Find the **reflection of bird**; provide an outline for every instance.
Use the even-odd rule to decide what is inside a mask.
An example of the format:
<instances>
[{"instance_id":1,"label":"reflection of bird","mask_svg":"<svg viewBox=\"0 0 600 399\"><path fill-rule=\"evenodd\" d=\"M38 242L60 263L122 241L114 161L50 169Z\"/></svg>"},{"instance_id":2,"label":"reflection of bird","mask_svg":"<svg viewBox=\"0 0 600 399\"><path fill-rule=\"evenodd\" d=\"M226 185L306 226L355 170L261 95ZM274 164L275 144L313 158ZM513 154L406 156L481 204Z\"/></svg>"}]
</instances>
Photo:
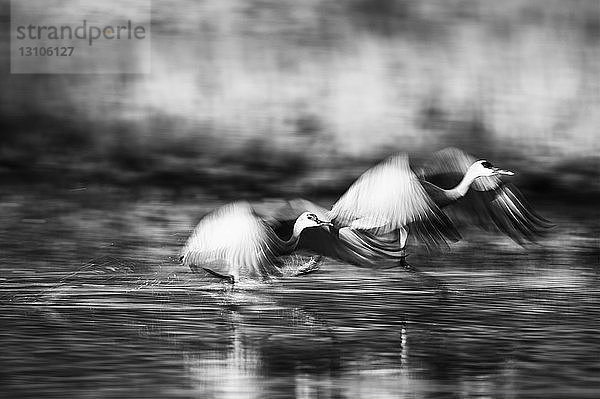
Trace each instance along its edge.
<instances>
[{"instance_id":1,"label":"reflection of bird","mask_svg":"<svg viewBox=\"0 0 600 399\"><path fill-rule=\"evenodd\" d=\"M455 221L468 221L485 228L496 228L520 244L533 239L548 225L546 221L536 215L515 187L504 183L498 176L514 174L496 167L484 160L477 160L457 149L451 148L438 152L416 175L410 168L407 155L401 154L392 156L364 173L334 205L330 211L304 200L291 201L277 218L289 226L289 220L302 211L310 210L324 220L332 220L336 234L325 231L314 231L302 237L298 248L304 248L360 266L386 266L399 265L410 268L405 261L405 245L409 233L429 247L435 247L456 241L461 238L449 216ZM448 214L442 211L447 206Z\"/></svg>"},{"instance_id":2,"label":"reflection of bird","mask_svg":"<svg viewBox=\"0 0 600 399\"><path fill-rule=\"evenodd\" d=\"M238 202L223 206L202 218L191 235L181 253L180 260L194 271L200 267L215 276L226 279L233 283L241 277L247 277L251 278L272 276L281 274L276 257L291 253L297 245L302 231L308 228L331 225L331 223L320 220L314 213L304 212L296 218L290 238L286 240L279 237L262 219L257 216L250 205L245 202Z\"/></svg>"}]
</instances>

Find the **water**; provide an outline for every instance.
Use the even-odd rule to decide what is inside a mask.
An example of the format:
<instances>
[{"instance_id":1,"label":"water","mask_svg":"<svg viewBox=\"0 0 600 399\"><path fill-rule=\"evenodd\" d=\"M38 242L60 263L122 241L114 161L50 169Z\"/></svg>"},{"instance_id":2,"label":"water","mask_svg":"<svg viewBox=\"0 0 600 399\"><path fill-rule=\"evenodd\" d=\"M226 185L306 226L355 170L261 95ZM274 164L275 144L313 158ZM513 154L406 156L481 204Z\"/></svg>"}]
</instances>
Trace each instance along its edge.
<instances>
[{"instance_id":1,"label":"water","mask_svg":"<svg viewBox=\"0 0 600 399\"><path fill-rule=\"evenodd\" d=\"M569 209L547 204L541 211L558 223L556 229L536 247L525 250L492 235L468 232L469 241L456 245L451 253L430 255L416 251L408 260L445 284L447 291L402 270L376 271L325 261L318 273L265 283L244 283L236 287L200 278L175 264L178 249L200 214L217 203L206 198L186 203L154 193L126 198L109 190L21 193L14 189L0 196L0 325L0 395L4 397L183 398L432 398L445 397L468 398L596 398L600 391L600 293L598 259L598 224L588 217L593 208Z\"/></svg>"}]
</instances>

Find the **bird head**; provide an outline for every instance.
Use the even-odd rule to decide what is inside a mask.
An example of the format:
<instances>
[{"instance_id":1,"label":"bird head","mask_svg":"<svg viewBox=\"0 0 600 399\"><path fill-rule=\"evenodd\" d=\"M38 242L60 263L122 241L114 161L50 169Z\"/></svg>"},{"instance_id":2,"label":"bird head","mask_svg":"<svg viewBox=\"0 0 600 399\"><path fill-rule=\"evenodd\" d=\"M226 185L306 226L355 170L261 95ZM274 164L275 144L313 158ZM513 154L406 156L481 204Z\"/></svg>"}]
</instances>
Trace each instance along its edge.
<instances>
[{"instance_id":1,"label":"bird head","mask_svg":"<svg viewBox=\"0 0 600 399\"><path fill-rule=\"evenodd\" d=\"M470 168L469 167L469 172L476 177L488 177L502 175L507 175L511 176L515 174L512 171L501 169L492 165L491 163L485 160L479 160L472 164Z\"/></svg>"},{"instance_id":2,"label":"bird head","mask_svg":"<svg viewBox=\"0 0 600 399\"><path fill-rule=\"evenodd\" d=\"M294 231L297 235L303 230L307 228L327 226L334 226L330 221L324 221L319 219L314 213L308 212L303 212L297 219L294 225Z\"/></svg>"}]
</instances>

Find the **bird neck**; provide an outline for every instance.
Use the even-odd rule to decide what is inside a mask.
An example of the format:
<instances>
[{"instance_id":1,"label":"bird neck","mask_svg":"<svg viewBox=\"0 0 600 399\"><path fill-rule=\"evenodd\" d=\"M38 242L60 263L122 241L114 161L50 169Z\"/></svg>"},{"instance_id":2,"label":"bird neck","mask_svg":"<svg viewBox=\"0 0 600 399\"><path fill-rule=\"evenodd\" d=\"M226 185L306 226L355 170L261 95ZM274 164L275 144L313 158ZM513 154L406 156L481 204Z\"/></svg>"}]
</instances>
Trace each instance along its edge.
<instances>
[{"instance_id":1,"label":"bird neck","mask_svg":"<svg viewBox=\"0 0 600 399\"><path fill-rule=\"evenodd\" d=\"M282 254L285 254L293 252L296 248L299 242L299 235L301 231L301 229L298 233L294 227L294 231L291 237L287 240L282 240L281 243L281 250Z\"/></svg>"},{"instance_id":2,"label":"bird neck","mask_svg":"<svg viewBox=\"0 0 600 399\"><path fill-rule=\"evenodd\" d=\"M301 234L304 228L298 223L295 223L293 228L293 232L291 237L289 241L298 241Z\"/></svg>"},{"instance_id":3,"label":"bird neck","mask_svg":"<svg viewBox=\"0 0 600 399\"><path fill-rule=\"evenodd\" d=\"M474 180L479 176L470 169L465 173L465 174L459 184L455 187L449 190L446 190L447 195L453 200L457 200L465 196Z\"/></svg>"},{"instance_id":4,"label":"bird neck","mask_svg":"<svg viewBox=\"0 0 600 399\"><path fill-rule=\"evenodd\" d=\"M280 239L280 243L281 249L282 254L291 252L295 250L299 242L300 235L304 228L295 223L293 228L293 232L291 236L288 240Z\"/></svg>"}]
</instances>

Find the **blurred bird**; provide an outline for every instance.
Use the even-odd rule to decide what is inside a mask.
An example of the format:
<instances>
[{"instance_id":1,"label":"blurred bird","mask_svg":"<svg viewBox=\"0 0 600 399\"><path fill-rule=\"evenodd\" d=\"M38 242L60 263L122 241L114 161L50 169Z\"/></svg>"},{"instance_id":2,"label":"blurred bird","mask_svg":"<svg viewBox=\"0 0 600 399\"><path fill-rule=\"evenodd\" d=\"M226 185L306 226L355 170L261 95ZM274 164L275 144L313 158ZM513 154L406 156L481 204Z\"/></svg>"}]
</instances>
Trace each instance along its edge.
<instances>
[{"instance_id":1,"label":"blurred bird","mask_svg":"<svg viewBox=\"0 0 600 399\"><path fill-rule=\"evenodd\" d=\"M410 270L417 270L406 262L405 246L409 233L429 248L443 247L462 238L455 227L455 223L464 222L471 223L489 230L499 230L521 245L536 238L543 230L551 225L532 210L515 186L503 182L499 176L513 176L513 172L496 167L486 160L478 160L456 148L449 148L438 152L416 174L410 167L407 155L401 154L392 156L367 171L355 181L329 211L304 199L291 201L273 217L280 220L280 226L275 229L289 229L291 219L301 212L309 210L323 220L332 221L334 228L329 231L312 231L301 238L298 247L359 266L370 267L382 267L401 266Z\"/></svg>"},{"instance_id":2,"label":"blurred bird","mask_svg":"<svg viewBox=\"0 0 600 399\"><path fill-rule=\"evenodd\" d=\"M513 176L513 172L501 169L484 160L476 161L475 158L456 148L447 148L436 153L418 172L422 186L438 207L449 207L446 211L455 222L470 224L486 230L501 232L520 245L535 241L544 231L554 225L536 213L519 191L513 184L504 182L500 177L504 175Z\"/></svg>"},{"instance_id":3,"label":"blurred bird","mask_svg":"<svg viewBox=\"0 0 600 399\"><path fill-rule=\"evenodd\" d=\"M286 240L278 236L264 220L258 217L249 203L245 202L236 202L222 207L203 217L193 231L181 253L180 261L194 271L201 268L213 276L221 278L233 283L237 281L242 277L253 278L264 278L281 275L281 270L278 264L278 257L292 252L296 247L303 230L316 227L331 226L330 222L320 220L314 213L304 212L297 217L294 223L290 238Z\"/></svg>"}]
</instances>

